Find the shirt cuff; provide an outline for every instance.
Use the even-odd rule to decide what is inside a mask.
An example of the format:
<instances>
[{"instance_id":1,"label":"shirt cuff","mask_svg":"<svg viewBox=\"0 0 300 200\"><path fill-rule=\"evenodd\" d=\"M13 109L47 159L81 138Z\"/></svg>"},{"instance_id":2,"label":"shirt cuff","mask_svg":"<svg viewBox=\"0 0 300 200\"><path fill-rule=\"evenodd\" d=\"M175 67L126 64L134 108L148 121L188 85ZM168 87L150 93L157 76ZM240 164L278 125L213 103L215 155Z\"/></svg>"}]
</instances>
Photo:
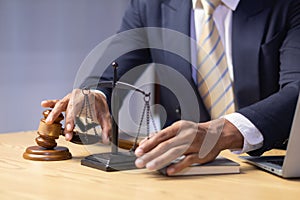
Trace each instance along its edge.
<instances>
[{"instance_id":1,"label":"shirt cuff","mask_svg":"<svg viewBox=\"0 0 300 200\"><path fill-rule=\"evenodd\" d=\"M90 91L95 93L102 94L106 99L106 95L101 91L96 89L92 89Z\"/></svg>"},{"instance_id":2,"label":"shirt cuff","mask_svg":"<svg viewBox=\"0 0 300 200\"><path fill-rule=\"evenodd\" d=\"M244 139L243 149L239 150L232 150L233 153L239 154L255 150L261 148L263 144L263 136L261 133L255 126L251 121L241 114L239 113L234 113L226 115L223 117L226 119L234 125L240 132L243 135Z\"/></svg>"}]
</instances>

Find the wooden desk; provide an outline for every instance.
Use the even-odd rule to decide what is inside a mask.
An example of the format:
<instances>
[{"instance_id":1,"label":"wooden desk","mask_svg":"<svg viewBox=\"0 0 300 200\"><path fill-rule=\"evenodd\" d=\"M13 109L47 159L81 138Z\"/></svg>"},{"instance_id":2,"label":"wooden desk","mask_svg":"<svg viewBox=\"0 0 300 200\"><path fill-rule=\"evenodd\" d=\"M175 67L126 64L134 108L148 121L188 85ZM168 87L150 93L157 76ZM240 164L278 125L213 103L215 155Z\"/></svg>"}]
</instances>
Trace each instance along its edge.
<instances>
[{"instance_id":1,"label":"wooden desk","mask_svg":"<svg viewBox=\"0 0 300 200\"><path fill-rule=\"evenodd\" d=\"M158 199L162 200L171 199L193 200L206 199L299 199L300 195L300 179L286 180L262 171L240 161L237 156L227 151L223 152L223 155L241 163L241 174L188 177L170 178L161 176L155 172L151 172L144 169L118 172L105 172L80 165L80 159L90 154L85 147L71 143L65 142L63 138L59 139L58 144L69 148L73 155L73 159L65 161L44 162L38 161L31 161L23 159L22 155L26 147L34 145L34 139L37 135L33 132L20 132L22 133L0 134L0 200L9 199L37 199L41 200L50 199L88 199L86 200L97 199L107 200L114 199L122 200L125 199L136 200Z\"/></svg>"}]
</instances>

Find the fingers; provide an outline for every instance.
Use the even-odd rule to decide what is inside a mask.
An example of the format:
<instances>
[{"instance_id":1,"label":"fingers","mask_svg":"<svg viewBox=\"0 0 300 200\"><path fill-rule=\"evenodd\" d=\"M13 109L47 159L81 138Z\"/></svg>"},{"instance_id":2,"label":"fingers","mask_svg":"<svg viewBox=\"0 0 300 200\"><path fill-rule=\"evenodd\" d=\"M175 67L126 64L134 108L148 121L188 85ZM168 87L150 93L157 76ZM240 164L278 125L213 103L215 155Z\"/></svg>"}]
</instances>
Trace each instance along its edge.
<instances>
[{"instance_id":1,"label":"fingers","mask_svg":"<svg viewBox=\"0 0 300 200\"><path fill-rule=\"evenodd\" d=\"M69 94L66 96L61 100L51 100L45 101L40 104L45 105L50 105L50 107L53 107L52 111L51 111L46 120L46 123L51 124L55 121L55 120L61 113L65 111L68 105L70 97L70 94Z\"/></svg>"},{"instance_id":2,"label":"fingers","mask_svg":"<svg viewBox=\"0 0 300 200\"><path fill-rule=\"evenodd\" d=\"M136 161L136 166L140 168L145 167L145 166L149 169L151 170L158 169L168 164L168 163L184 154L188 154L190 151L190 149L196 149L191 147L195 138L195 134L193 134L193 130L188 130L192 133L190 134L185 131L180 132L178 135L160 143L154 148L147 152L143 154L139 155L139 157ZM137 155L141 152L136 152ZM198 146L199 148L199 144L195 144Z\"/></svg>"},{"instance_id":3,"label":"fingers","mask_svg":"<svg viewBox=\"0 0 300 200\"><path fill-rule=\"evenodd\" d=\"M142 156L150 151L155 151L160 150L160 153L164 153L167 149L167 148L171 148L176 146L185 145L186 153L188 153L192 150L197 150L197 148L193 148L192 144L193 144L198 132L198 127L197 123L195 123L184 121L179 121L168 127L159 132L149 139L147 140L143 140L140 144L140 146L136 149L135 153L137 157L141 157ZM201 139L197 140L194 146L200 147ZM158 145L163 146L163 148L157 148Z\"/></svg>"},{"instance_id":4,"label":"fingers","mask_svg":"<svg viewBox=\"0 0 300 200\"><path fill-rule=\"evenodd\" d=\"M139 157L136 161L136 166L140 168L145 167L152 170L161 168L163 166L169 163L173 160L185 153L189 152L189 150L194 141L197 134L197 126L193 123L182 121L183 122L173 124L173 125L163 130L148 140L143 142L137 149L134 153Z\"/></svg>"},{"instance_id":5,"label":"fingers","mask_svg":"<svg viewBox=\"0 0 300 200\"><path fill-rule=\"evenodd\" d=\"M155 135L148 140L144 140L137 149L135 153L138 158L135 163L138 168L145 167L150 170L157 170L167 165L172 161L183 155L187 156L179 162L168 167L167 172L169 174L173 174L185 168L194 163L203 163L208 162L214 159L220 152L220 148L218 148L218 145L213 145L208 153L204 156L200 157L199 151L207 134L207 129L206 124L201 124L185 121L180 121L165 129Z\"/></svg>"},{"instance_id":6,"label":"fingers","mask_svg":"<svg viewBox=\"0 0 300 200\"><path fill-rule=\"evenodd\" d=\"M185 168L189 167L190 166L195 163L203 164L209 162L210 162L216 159L216 158L220 152L215 150L215 151L210 152L206 157L202 158L200 158L198 153L195 153L186 155L184 159L177 163L170 165L167 169L167 174L170 175L177 174L175 173L179 172Z\"/></svg>"},{"instance_id":7,"label":"fingers","mask_svg":"<svg viewBox=\"0 0 300 200\"><path fill-rule=\"evenodd\" d=\"M55 105L59 100L45 100L41 102L41 106L47 108L48 107L49 108L53 108Z\"/></svg>"},{"instance_id":8,"label":"fingers","mask_svg":"<svg viewBox=\"0 0 300 200\"><path fill-rule=\"evenodd\" d=\"M102 128L102 142L105 144L109 144L110 140L110 138L109 140L112 130L111 117L107 103L105 98L102 94L96 93L95 96L96 101L95 106L96 116L98 121Z\"/></svg>"},{"instance_id":9,"label":"fingers","mask_svg":"<svg viewBox=\"0 0 300 200\"><path fill-rule=\"evenodd\" d=\"M143 139L139 142L139 146L140 146L147 141L156 134L158 133L150 133L149 136Z\"/></svg>"},{"instance_id":10,"label":"fingers","mask_svg":"<svg viewBox=\"0 0 300 200\"><path fill-rule=\"evenodd\" d=\"M196 163L198 161L199 164L200 162L198 158L198 155L196 154L191 154L186 156L185 156L183 160L175 164L170 165L167 169L167 173L168 175L172 175L182 170L187 167L188 167L194 163Z\"/></svg>"},{"instance_id":11,"label":"fingers","mask_svg":"<svg viewBox=\"0 0 300 200\"><path fill-rule=\"evenodd\" d=\"M102 142L105 144L109 144L110 140L110 136L112 131L112 127L110 114L109 113L107 114L101 115L99 118L99 122L102 128Z\"/></svg>"},{"instance_id":12,"label":"fingers","mask_svg":"<svg viewBox=\"0 0 300 200\"><path fill-rule=\"evenodd\" d=\"M141 142L138 148L136 149L135 154L138 157L140 157L155 147L159 144L173 137L177 134L177 128L174 127L174 126L170 126L154 135L148 139Z\"/></svg>"},{"instance_id":13,"label":"fingers","mask_svg":"<svg viewBox=\"0 0 300 200\"><path fill-rule=\"evenodd\" d=\"M75 116L73 108L73 101L69 99L66 111L65 112L65 128L64 130L65 138L68 142L69 141L72 139L73 135L73 130L75 126L74 124L75 120Z\"/></svg>"},{"instance_id":14,"label":"fingers","mask_svg":"<svg viewBox=\"0 0 300 200\"><path fill-rule=\"evenodd\" d=\"M135 163L138 168L146 167L147 169L152 170L157 170L169 164L169 163L182 155L186 148L186 146L184 145L178 145L180 146L176 146L168 148L162 150L159 148L158 148L154 151L152 151L137 159ZM165 145L160 145L163 146Z\"/></svg>"},{"instance_id":15,"label":"fingers","mask_svg":"<svg viewBox=\"0 0 300 200\"><path fill-rule=\"evenodd\" d=\"M70 100L70 98L71 94L67 94L62 100L46 100L41 102L41 106L43 107L47 107L52 108L52 110L45 121L46 121L47 124L52 124L56 119L62 112L66 111L65 128L64 133L65 131L65 137L67 141L70 141L72 139L74 126L74 114L72 110L73 105L72 104Z\"/></svg>"},{"instance_id":16,"label":"fingers","mask_svg":"<svg viewBox=\"0 0 300 200\"><path fill-rule=\"evenodd\" d=\"M168 175L172 175L175 174L188 167L195 163L203 164L204 163L209 162L215 159L215 157L213 158L208 157L205 159L199 159L199 158L198 154L188 154L190 155L186 155L181 161L171 165L167 168L167 173Z\"/></svg>"},{"instance_id":17,"label":"fingers","mask_svg":"<svg viewBox=\"0 0 300 200\"><path fill-rule=\"evenodd\" d=\"M140 147L143 143L144 143L150 139L150 137L148 137L143 139L139 142Z\"/></svg>"},{"instance_id":18,"label":"fingers","mask_svg":"<svg viewBox=\"0 0 300 200\"><path fill-rule=\"evenodd\" d=\"M65 111L65 125L64 134L67 141L71 140L73 136L73 132L75 125L75 117L79 114L87 115L89 114L93 122L97 122L101 125L102 129L102 142L109 145L111 132L112 132L111 117L105 96L99 93L91 91L87 92L88 96L85 96L85 93L78 89L74 89L73 91L60 100L46 100L41 102L41 107L48 107L52 108L52 110L46 119L46 123L52 124L55 120L61 113ZM87 110L87 109L82 110L84 102L89 104L88 105L92 108ZM87 113L88 111L93 113Z\"/></svg>"}]
</instances>

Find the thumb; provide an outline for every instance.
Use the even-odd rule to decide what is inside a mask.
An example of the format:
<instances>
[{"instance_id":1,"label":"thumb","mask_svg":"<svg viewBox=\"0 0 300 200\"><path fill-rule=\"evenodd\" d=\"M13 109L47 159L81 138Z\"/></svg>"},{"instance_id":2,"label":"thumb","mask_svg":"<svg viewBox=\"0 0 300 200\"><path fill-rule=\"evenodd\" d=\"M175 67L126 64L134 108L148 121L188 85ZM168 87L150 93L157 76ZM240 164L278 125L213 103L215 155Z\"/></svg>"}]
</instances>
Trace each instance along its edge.
<instances>
[{"instance_id":1,"label":"thumb","mask_svg":"<svg viewBox=\"0 0 300 200\"><path fill-rule=\"evenodd\" d=\"M110 114L107 115L109 116L101 117L99 121L102 128L102 142L105 144L109 144L110 140L110 136L112 135L112 126Z\"/></svg>"}]
</instances>

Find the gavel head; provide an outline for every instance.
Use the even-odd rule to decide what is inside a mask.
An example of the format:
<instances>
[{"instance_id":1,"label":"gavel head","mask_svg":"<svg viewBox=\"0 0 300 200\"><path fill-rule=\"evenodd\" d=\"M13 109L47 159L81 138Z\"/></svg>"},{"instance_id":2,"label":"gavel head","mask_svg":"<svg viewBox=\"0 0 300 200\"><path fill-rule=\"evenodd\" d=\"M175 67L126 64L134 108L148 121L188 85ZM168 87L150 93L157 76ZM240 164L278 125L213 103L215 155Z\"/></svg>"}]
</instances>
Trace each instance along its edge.
<instances>
[{"instance_id":1,"label":"gavel head","mask_svg":"<svg viewBox=\"0 0 300 200\"><path fill-rule=\"evenodd\" d=\"M64 160L72 158L72 156L67 147L57 146L57 144L55 140L58 139L62 132L62 126L59 122L64 119L63 115L61 113L59 116L52 124L47 124L46 121L45 121L51 111L52 110L45 110L43 113L44 117L40 121L39 127L37 132L39 136L35 139L38 146L31 146L27 148L26 149L22 157L28 160L41 161L53 161Z\"/></svg>"},{"instance_id":2,"label":"gavel head","mask_svg":"<svg viewBox=\"0 0 300 200\"><path fill-rule=\"evenodd\" d=\"M40 121L39 127L37 132L39 136L38 136L35 140L38 145L47 149L52 149L57 146L57 144L55 140L58 139L62 132L62 124L59 122L62 121L64 118L65 117L61 114L59 115L55 121L51 124L47 124L46 121L45 121L51 111L52 110L45 110L43 113L44 119L43 117Z\"/></svg>"}]
</instances>

